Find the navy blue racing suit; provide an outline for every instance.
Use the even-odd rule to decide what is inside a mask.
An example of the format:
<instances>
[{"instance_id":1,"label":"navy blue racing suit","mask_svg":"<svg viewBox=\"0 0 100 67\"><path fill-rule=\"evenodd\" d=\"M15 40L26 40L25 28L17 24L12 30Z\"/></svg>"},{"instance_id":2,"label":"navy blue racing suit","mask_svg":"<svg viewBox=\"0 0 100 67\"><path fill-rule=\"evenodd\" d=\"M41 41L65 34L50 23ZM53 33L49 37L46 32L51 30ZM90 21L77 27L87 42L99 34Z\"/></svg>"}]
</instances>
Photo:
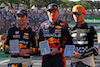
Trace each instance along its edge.
<instances>
[{"instance_id":1,"label":"navy blue racing suit","mask_svg":"<svg viewBox=\"0 0 100 67\"><path fill-rule=\"evenodd\" d=\"M71 36L68 30L68 27L70 26L66 25L68 24L62 21L58 20L53 24L48 20L46 21L41 24L39 36L39 41L42 41L47 40L49 42L50 48L54 48L53 47L58 49L58 53L56 55L52 55L48 54L49 55L44 55L42 58L42 67L65 67L66 65L66 60L64 55L63 54L65 45L67 44L71 44L72 42Z\"/></svg>"},{"instance_id":2,"label":"navy blue racing suit","mask_svg":"<svg viewBox=\"0 0 100 67\"><path fill-rule=\"evenodd\" d=\"M8 30L8 33L6 41L6 45L10 46L10 45L9 41L12 40L18 40L19 42L19 48L22 49L28 49L32 48L36 46L35 43L35 34L30 27L22 28L17 27L19 26L15 26L11 28ZM24 59L30 59L30 54L26 54L25 56L21 56L18 54L13 54L12 53L11 58L16 59L20 58L19 57ZM9 65L12 63L16 62L15 63L18 61L15 62L15 61L12 61L10 60L11 63ZM31 66L33 65L27 64ZM18 62L20 62L19 60ZM29 60L29 61L30 61L31 60Z\"/></svg>"}]
</instances>

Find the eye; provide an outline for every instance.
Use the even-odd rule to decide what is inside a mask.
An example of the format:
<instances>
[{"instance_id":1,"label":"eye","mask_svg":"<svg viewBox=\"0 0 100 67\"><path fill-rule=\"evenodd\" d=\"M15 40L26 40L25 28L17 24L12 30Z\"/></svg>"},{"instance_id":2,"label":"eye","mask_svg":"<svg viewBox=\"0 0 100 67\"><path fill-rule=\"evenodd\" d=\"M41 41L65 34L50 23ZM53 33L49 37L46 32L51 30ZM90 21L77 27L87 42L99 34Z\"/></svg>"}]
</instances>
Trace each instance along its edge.
<instances>
[{"instance_id":1,"label":"eye","mask_svg":"<svg viewBox=\"0 0 100 67\"><path fill-rule=\"evenodd\" d=\"M55 10L54 13L56 12Z\"/></svg>"},{"instance_id":2,"label":"eye","mask_svg":"<svg viewBox=\"0 0 100 67\"><path fill-rule=\"evenodd\" d=\"M17 15L18 17L22 17L23 19L24 15Z\"/></svg>"}]
</instances>

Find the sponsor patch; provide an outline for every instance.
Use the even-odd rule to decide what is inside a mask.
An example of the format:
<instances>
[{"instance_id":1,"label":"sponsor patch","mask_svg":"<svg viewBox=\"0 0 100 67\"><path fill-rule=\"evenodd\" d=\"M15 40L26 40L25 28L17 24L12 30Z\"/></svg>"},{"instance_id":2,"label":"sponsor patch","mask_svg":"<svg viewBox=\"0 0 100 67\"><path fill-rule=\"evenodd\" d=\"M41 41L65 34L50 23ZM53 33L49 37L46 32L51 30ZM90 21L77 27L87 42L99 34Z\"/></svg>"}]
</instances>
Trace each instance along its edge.
<instances>
[{"instance_id":1,"label":"sponsor patch","mask_svg":"<svg viewBox=\"0 0 100 67\"><path fill-rule=\"evenodd\" d=\"M19 34L19 31L15 31L15 34Z\"/></svg>"},{"instance_id":2,"label":"sponsor patch","mask_svg":"<svg viewBox=\"0 0 100 67\"><path fill-rule=\"evenodd\" d=\"M64 25L64 23L60 23L60 25Z\"/></svg>"},{"instance_id":3,"label":"sponsor patch","mask_svg":"<svg viewBox=\"0 0 100 67\"><path fill-rule=\"evenodd\" d=\"M25 35L22 37L25 39L29 39L29 36Z\"/></svg>"},{"instance_id":4,"label":"sponsor patch","mask_svg":"<svg viewBox=\"0 0 100 67\"><path fill-rule=\"evenodd\" d=\"M60 29L63 27L61 26L55 26L55 28Z\"/></svg>"},{"instance_id":5,"label":"sponsor patch","mask_svg":"<svg viewBox=\"0 0 100 67\"><path fill-rule=\"evenodd\" d=\"M49 27L49 25L45 25L45 29L48 29Z\"/></svg>"},{"instance_id":6,"label":"sponsor patch","mask_svg":"<svg viewBox=\"0 0 100 67\"><path fill-rule=\"evenodd\" d=\"M28 36L29 34L30 33L25 33L23 34Z\"/></svg>"},{"instance_id":7,"label":"sponsor patch","mask_svg":"<svg viewBox=\"0 0 100 67\"><path fill-rule=\"evenodd\" d=\"M13 35L13 38L20 38L20 35Z\"/></svg>"},{"instance_id":8,"label":"sponsor patch","mask_svg":"<svg viewBox=\"0 0 100 67\"><path fill-rule=\"evenodd\" d=\"M47 39L50 44L59 43L60 43L60 39L58 37L58 39L51 37L48 39Z\"/></svg>"}]
</instances>

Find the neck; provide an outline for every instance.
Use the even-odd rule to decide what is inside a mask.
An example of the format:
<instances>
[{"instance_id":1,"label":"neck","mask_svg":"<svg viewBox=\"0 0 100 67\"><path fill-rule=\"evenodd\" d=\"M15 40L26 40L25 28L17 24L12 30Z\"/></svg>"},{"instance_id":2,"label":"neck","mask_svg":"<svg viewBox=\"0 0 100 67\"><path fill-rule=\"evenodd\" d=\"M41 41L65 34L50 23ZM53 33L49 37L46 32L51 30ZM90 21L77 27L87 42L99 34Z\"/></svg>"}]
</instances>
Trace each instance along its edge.
<instances>
[{"instance_id":1,"label":"neck","mask_svg":"<svg viewBox=\"0 0 100 67\"><path fill-rule=\"evenodd\" d=\"M53 19L48 19L53 23L54 23L59 19L51 20Z\"/></svg>"},{"instance_id":2,"label":"neck","mask_svg":"<svg viewBox=\"0 0 100 67\"><path fill-rule=\"evenodd\" d=\"M23 25L17 25L21 28L23 28L27 27L27 24Z\"/></svg>"},{"instance_id":3,"label":"neck","mask_svg":"<svg viewBox=\"0 0 100 67\"><path fill-rule=\"evenodd\" d=\"M75 24L80 25L81 25L85 23L85 21L81 21L83 22L78 22Z\"/></svg>"}]
</instances>

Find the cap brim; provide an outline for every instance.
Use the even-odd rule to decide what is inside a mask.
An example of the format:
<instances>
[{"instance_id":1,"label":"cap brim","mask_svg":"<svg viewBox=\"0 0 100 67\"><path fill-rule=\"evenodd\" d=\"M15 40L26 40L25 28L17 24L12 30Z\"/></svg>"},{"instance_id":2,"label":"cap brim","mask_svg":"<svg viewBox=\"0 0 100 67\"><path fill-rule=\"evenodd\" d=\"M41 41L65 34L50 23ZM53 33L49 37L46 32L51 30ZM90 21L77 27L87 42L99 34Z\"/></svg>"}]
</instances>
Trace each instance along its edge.
<instances>
[{"instance_id":1,"label":"cap brim","mask_svg":"<svg viewBox=\"0 0 100 67\"><path fill-rule=\"evenodd\" d=\"M22 13L17 13L17 15L25 15Z\"/></svg>"},{"instance_id":2,"label":"cap brim","mask_svg":"<svg viewBox=\"0 0 100 67\"><path fill-rule=\"evenodd\" d=\"M82 14L82 12L73 12L73 14L78 13L78 14Z\"/></svg>"},{"instance_id":3,"label":"cap brim","mask_svg":"<svg viewBox=\"0 0 100 67\"><path fill-rule=\"evenodd\" d=\"M26 15L22 13L21 13L17 13L17 15Z\"/></svg>"},{"instance_id":4,"label":"cap brim","mask_svg":"<svg viewBox=\"0 0 100 67\"><path fill-rule=\"evenodd\" d=\"M57 9L53 8L51 9L47 9L47 11L54 10L59 10Z\"/></svg>"}]
</instances>

